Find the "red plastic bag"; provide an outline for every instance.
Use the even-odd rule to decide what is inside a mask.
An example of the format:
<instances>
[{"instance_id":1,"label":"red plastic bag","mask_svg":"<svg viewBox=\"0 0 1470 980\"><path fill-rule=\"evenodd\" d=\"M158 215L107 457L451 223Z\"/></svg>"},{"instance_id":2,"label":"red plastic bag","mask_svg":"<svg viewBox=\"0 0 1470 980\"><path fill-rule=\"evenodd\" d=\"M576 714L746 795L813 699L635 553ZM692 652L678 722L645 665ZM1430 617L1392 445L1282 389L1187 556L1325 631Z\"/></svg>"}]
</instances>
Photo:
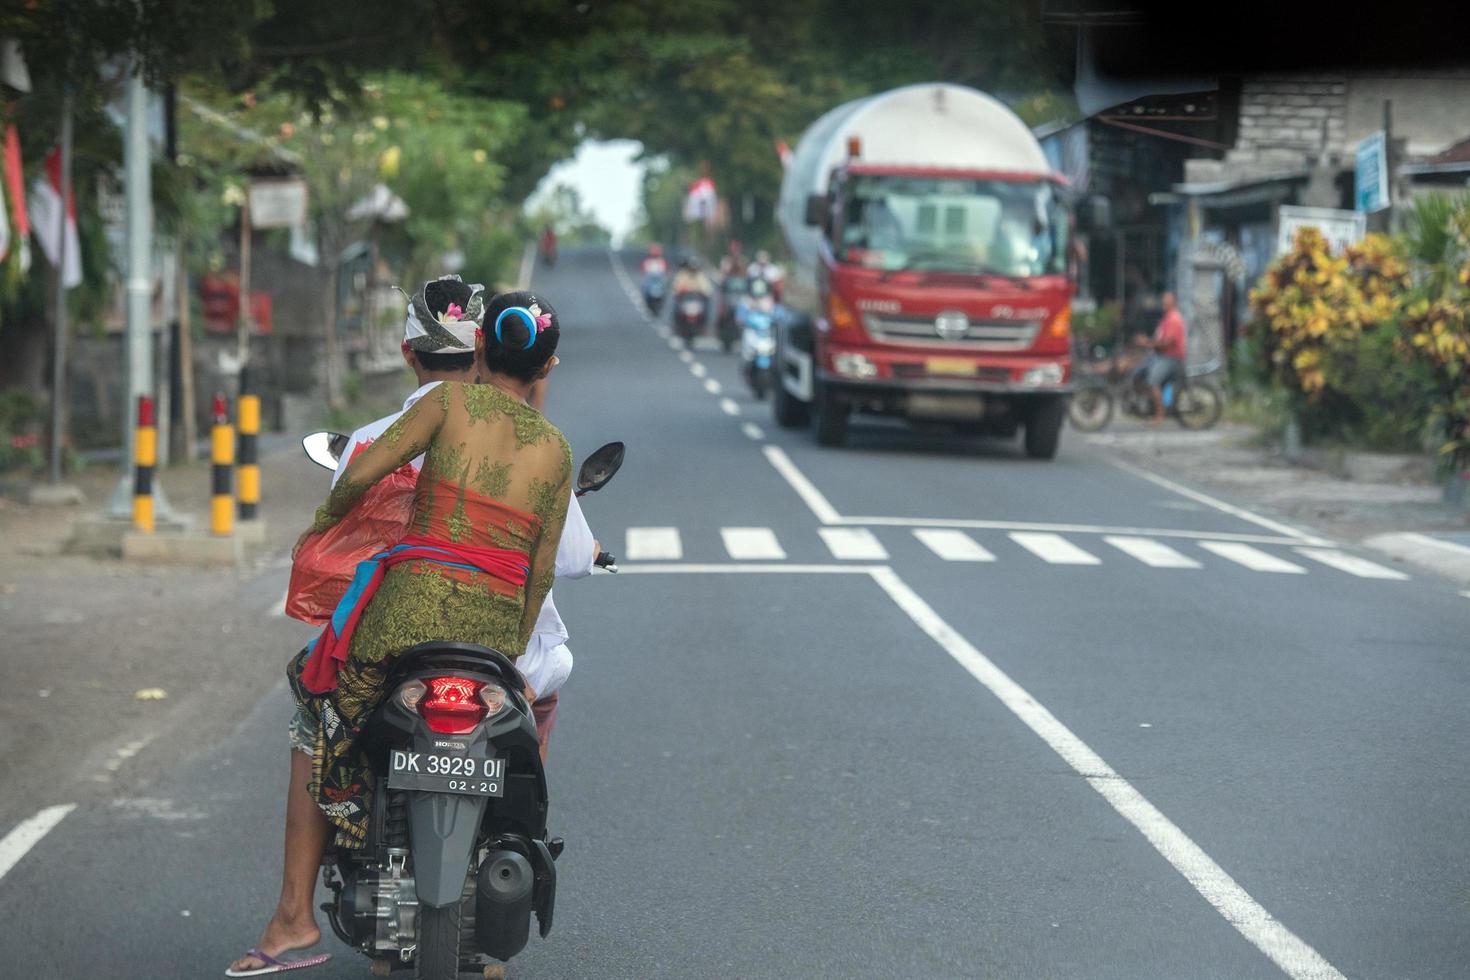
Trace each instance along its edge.
<instances>
[{"instance_id":1,"label":"red plastic bag","mask_svg":"<svg viewBox=\"0 0 1470 980\"><path fill-rule=\"evenodd\" d=\"M316 625L326 624L350 584L359 563L398 543L406 534L412 514L417 471L406 465L375 484L341 521L326 531L308 538L293 561L285 608L286 615Z\"/></svg>"}]
</instances>

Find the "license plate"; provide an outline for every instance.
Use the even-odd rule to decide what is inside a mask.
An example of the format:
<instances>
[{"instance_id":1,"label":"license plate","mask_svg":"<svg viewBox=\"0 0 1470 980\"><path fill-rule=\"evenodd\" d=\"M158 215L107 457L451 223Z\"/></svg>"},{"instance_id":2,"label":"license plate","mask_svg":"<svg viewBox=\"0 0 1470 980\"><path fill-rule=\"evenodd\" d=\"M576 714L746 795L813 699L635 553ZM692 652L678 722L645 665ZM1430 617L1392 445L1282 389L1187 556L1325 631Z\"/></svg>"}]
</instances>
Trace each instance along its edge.
<instances>
[{"instance_id":1,"label":"license plate","mask_svg":"<svg viewBox=\"0 0 1470 980\"><path fill-rule=\"evenodd\" d=\"M907 413L909 417L922 419L979 421L983 416L985 407L982 400L979 396L916 393L910 395L907 402Z\"/></svg>"},{"instance_id":2,"label":"license plate","mask_svg":"<svg viewBox=\"0 0 1470 980\"><path fill-rule=\"evenodd\" d=\"M701 304L695 303L686 303L681 306L682 312L687 315L692 316L700 314L702 310Z\"/></svg>"},{"instance_id":3,"label":"license plate","mask_svg":"<svg viewBox=\"0 0 1470 980\"><path fill-rule=\"evenodd\" d=\"M929 374L935 375L958 376L973 376L975 372L975 362L962 358L949 358L938 357L926 359L926 369Z\"/></svg>"},{"instance_id":4,"label":"license plate","mask_svg":"<svg viewBox=\"0 0 1470 980\"><path fill-rule=\"evenodd\" d=\"M453 753L395 749L391 751L388 787L394 789L444 792L500 798L504 796L505 758L477 759Z\"/></svg>"}]
</instances>

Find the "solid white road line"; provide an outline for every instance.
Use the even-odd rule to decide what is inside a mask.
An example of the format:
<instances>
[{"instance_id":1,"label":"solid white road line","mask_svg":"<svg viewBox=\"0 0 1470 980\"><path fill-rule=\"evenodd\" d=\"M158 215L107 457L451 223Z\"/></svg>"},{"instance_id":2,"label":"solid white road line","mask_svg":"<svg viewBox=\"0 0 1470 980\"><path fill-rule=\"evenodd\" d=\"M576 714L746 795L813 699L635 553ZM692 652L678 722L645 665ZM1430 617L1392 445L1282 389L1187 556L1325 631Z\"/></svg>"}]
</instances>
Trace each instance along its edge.
<instances>
[{"instance_id":1,"label":"solid white road line","mask_svg":"<svg viewBox=\"0 0 1470 980\"><path fill-rule=\"evenodd\" d=\"M763 452L770 463L800 497L820 522L827 525L845 523L836 510L825 497L795 465L781 448L776 446L764 446Z\"/></svg>"},{"instance_id":2,"label":"solid white road line","mask_svg":"<svg viewBox=\"0 0 1470 980\"><path fill-rule=\"evenodd\" d=\"M913 535L939 557L946 561L977 562L986 562L995 561L995 556L962 531L950 529L926 528L918 528L913 531Z\"/></svg>"},{"instance_id":3,"label":"solid white road line","mask_svg":"<svg viewBox=\"0 0 1470 980\"><path fill-rule=\"evenodd\" d=\"M707 373L707 369L704 364L697 362L690 363L689 369L692 375L697 378L704 378ZM688 351L683 352L688 354Z\"/></svg>"},{"instance_id":4,"label":"solid white road line","mask_svg":"<svg viewBox=\"0 0 1470 980\"><path fill-rule=\"evenodd\" d=\"M76 808L76 804L61 804L46 808L14 827L0 842L0 880L4 877L25 855L39 841Z\"/></svg>"},{"instance_id":5,"label":"solid white road line","mask_svg":"<svg viewBox=\"0 0 1470 980\"><path fill-rule=\"evenodd\" d=\"M1238 541L1248 543L1296 546L1302 544L1300 540L1275 536L1174 529L1076 524L1064 524L968 519L917 518L873 516L852 517L839 515L834 522L847 525L956 528L982 530L1037 531L1067 534L1108 534L1200 540Z\"/></svg>"},{"instance_id":6,"label":"solid white road line","mask_svg":"<svg viewBox=\"0 0 1470 980\"><path fill-rule=\"evenodd\" d=\"M712 378L707 378L704 382L704 387L707 392L713 395L719 395L722 389L720 383L716 380Z\"/></svg>"},{"instance_id":7,"label":"solid white road line","mask_svg":"<svg viewBox=\"0 0 1470 980\"><path fill-rule=\"evenodd\" d=\"M1297 553L1326 565L1359 577L1374 579L1401 581L1409 579L1407 574L1378 564L1363 558L1339 551L1327 549L1297 548Z\"/></svg>"},{"instance_id":8,"label":"solid white road line","mask_svg":"<svg viewBox=\"0 0 1470 980\"><path fill-rule=\"evenodd\" d=\"M682 558L682 545L679 530L674 527L629 527L626 532L624 552L624 558L631 560L667 560L676 561Z\"/></svg>"},{"instance_id":9,"label":"solid white road line","mask_svg":"<svg viewBox=\"0 0 1470 980\"><path fill-rule=\"evenodd\" d=\"M1152 567L1197 569L1202 567L1200 563L1155 540L1148 538L1125 536L1105 536L1104 541L1128 555Z\"/></svg>"},{"instance_id":10,"label":"solid white road line","mask_svg":"<svg viewBox=\"0 0 1470 980\"><path fill-rule=\"evenodd\" d=\"M1187 498L1206 505L1227 514L1268 529L1306 544L1327 545L1332 542L1304 532L1285 524L1265 517L1187 487L1154 473L1110 457L1109 462L1123 470Z\"/></svg>"},{"instance_id":11,"label":"solid white road line","mask_svg":"<svg viewBox=\"0 0 1470 980\"><path fill-rule=\"evenodd\" d=\"M1143 836L1230 924L1294 980L1345 980L1342 974L1252 898L1229 874L1062 722L949 625L891 569L882 566L871 571L872 578L917 625L1020 720L1027 725Z\"/></svg>"},{"instance_id":12,"label":"solid white road line","mask_svg":"<svg viewBox=\"0 0 1470 980\"><path fill-rule=\"evenodd\" d=\"M835 559L848 560L883 561L890 556L879 540L869 530L862 528L824 527L817 530Z\"/></svg>"},{"instance_id":13,"label":"solid white road line","mask_svg":"<svg viewBox=\"0 0 1470 980\"><path fill-rule=\"evenodd\" d=\"M683 563L647 563L621 566L620 574L837 574L871 574L877 567L868 565L786 564L721 563L717 564Z\"/></svg>"},{"instance_id":14,"label":"solid white road line","mask_svg":"<svg viewBox=\"0 0 1470 980\"><path fill-rule=\"evenodd\" d=\"M1012 532L1009 537L1024 548L1051 564L1078 565L1099 565L1101 560L1057 534L1028 532Z\"/></svg>"},{"instance_id":15,"label":"solid white road line","mask_svg":"<svg viewBox=\"0 0 1470 980\"><path fill-rule=\"evenodd\" d=\"M1404 533L1397 536L1423 546L1437 549L1470 558L1470 548L1460 544L1435 538L1419 533Z\"/></svg>"},{"instance_id":16,"label":"solid white road line","mask_svg":"<svg viewBox=\"0 0 1470 980\"><path fill-rule=\"evenodd\" d=\"M1229 542L1201 541L1199 546L1254 571L1290 574L1304 574L1306 569L1245 544Z\"/></svg>"},{"instance_id":17,"label":"solid white road line","mask_svg":"<svg viewBox=\"0 0 1470 980\"><path fill-rule=\"evenodd\" d=\"M766 527L729 527L720 529L726 550L732 559L749 561L770 560L778 560L786 558L786 553L779 543L773 531Z\"/></svg>"},{"instance_id":18,"label":"solid white road line","mask_svg":"<svg viewBox=\"0 0 1470 980\"><path fill-rule=\"evenodd\" d=\"M765 435L762 429L754 423L747 422L742 424L742 432L749 438L754 441L760 441L764 439Z\"/></svg>"},{"instance_id":19,"label":"solid white road line","mask_svg":"<svg viewBox=\"0 0 1470 980\"><path fill-rule=\"evenodd\" d=\"M728 397L720 399L719 405L720 409L726 414L732 416L736 416L740 414L740 408L738 404Z\"/></svg>"}]
</instances>

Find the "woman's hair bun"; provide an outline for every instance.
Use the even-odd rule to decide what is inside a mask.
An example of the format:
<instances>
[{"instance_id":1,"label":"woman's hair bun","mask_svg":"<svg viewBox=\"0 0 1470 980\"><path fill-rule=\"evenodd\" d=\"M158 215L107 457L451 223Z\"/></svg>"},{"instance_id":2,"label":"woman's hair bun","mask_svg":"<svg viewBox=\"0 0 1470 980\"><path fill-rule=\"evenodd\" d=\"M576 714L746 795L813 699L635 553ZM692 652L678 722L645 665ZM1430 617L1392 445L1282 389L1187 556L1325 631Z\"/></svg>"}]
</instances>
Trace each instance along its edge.
<instances>
[{"instance_id":1,"label":"woman's hair bun","mask_svg":"<svg viewBox=\"0 0 1470 980\"><path fill-rule=\"evenodd\" d=\"M554 308L543 296L527 291L512 291L495 295L487 305L483 330L486 366L492 371L527 381L533 380L554 354L559 341L559 319Z\"/></svg>"}]
</instances>

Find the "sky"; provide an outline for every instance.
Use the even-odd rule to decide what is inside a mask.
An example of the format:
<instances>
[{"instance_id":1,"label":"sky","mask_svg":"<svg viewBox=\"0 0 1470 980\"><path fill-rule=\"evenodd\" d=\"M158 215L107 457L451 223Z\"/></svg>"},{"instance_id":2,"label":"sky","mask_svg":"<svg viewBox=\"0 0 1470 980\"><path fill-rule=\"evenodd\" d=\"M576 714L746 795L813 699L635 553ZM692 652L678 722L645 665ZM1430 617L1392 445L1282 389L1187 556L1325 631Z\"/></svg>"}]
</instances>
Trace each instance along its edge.
<instances>
[{"instance_id":1,"label":"sky","mask_svg":"<svg viewBox=\"0 0 1470 980\"><path fill-rule=\"evenodd\" d=\"M553 187L562 184L574 187L600 224L610 231L616 243L637 226L640 203L642 165L633 161L642 148L640 143L628 140L590 141L581 143L573 158L554 165L527 202L530 207Z\"/></svg>"}]
</instances>

